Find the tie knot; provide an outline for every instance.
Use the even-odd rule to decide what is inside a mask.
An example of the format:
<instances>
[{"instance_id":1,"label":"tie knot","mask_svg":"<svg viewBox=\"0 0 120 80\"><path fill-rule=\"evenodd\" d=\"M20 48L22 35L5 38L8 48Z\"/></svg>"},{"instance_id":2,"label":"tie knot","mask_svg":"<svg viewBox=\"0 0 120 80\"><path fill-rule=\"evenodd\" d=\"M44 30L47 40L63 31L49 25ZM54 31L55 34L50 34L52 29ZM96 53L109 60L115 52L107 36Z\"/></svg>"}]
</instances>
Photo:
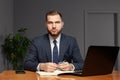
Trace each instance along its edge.
<instances>
[{"instance_id":1,"label":"tie knot","mask_svg":"<svg viewBox=\"0 0 120 80\"><path fill-rule=\"evenodd\" d=\"M55 45L57 41L55 40L53 42Z\"/></svg>"}]
</instances>

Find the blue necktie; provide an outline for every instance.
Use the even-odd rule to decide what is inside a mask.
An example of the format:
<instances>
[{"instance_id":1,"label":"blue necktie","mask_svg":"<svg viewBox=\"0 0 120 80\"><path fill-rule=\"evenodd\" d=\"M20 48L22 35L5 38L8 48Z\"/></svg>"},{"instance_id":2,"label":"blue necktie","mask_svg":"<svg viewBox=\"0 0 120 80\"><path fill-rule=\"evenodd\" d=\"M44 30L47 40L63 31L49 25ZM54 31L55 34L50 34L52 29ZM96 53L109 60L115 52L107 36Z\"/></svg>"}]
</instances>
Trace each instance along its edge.
<instances>
[{"instance_id":1,"label":"blue necktie","mask_svg":"<svg viewBox=\"0 0 120 80\"><path fill-rule=\"evenodd\" d=\"M58 49L56 44L56 40L54 40L53 43L54 43L53 54L53 61L54 63L58 63Z\"/></svg>"}]
</instances>

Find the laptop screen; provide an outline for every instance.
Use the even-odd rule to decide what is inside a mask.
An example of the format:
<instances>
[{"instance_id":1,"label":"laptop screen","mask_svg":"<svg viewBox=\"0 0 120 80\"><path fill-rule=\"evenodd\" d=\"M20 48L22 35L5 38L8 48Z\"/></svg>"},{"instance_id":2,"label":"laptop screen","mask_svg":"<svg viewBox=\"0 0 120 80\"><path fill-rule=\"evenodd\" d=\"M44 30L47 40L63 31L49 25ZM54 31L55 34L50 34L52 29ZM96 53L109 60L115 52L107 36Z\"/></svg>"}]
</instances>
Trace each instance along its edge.
<instances>
[{"instance_id":1,"label":"laptop screen","mask_svg":"<svg viewBox=\"0 0 120 80\"><path fill-rule=\"evenodd\" d=\"M81 74L85 76L88 75L86 76L93 75L100 75L112 73L114 65L116 61L118 55L119 47L113 46L90 46L88 49L87 55L86 56L83 68L83 73Z\"/></svg>"}]
</instances>

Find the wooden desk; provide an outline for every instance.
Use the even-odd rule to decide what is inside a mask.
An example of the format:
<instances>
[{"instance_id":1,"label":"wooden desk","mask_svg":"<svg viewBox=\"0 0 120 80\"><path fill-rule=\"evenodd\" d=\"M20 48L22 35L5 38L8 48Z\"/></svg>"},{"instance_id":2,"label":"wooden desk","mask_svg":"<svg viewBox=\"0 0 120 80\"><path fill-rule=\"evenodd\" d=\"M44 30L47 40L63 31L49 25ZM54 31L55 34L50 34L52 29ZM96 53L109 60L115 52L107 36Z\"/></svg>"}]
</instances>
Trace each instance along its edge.
<instances>
[{"instance_id":1,"label":"wooden desk","mask_svg":"<svg viewBox=\"0 0 120 80\"><path fill-rule=\"evenodd\" d=\"M0 73L0 80L120 80L120 72L115 71L111 74L106 75L94 76L82 77L70 75L66 75L56 76L41 76L37 74L34 72L26 71L26 74L16 74L15 71L9 70L7 71L3 71L5 72Z\"/></svg>"}]
</instances>

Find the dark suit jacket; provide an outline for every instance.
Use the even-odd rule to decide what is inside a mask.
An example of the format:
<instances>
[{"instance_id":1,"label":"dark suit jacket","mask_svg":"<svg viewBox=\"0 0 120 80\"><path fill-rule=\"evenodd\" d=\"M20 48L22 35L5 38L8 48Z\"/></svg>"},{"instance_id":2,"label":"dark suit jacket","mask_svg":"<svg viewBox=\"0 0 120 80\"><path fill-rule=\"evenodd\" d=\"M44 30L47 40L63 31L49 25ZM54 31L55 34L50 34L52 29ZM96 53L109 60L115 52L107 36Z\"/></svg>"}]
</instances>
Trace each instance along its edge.
<instances>
[{"instance_id":1,"label":"dark suit jacket","mask_svg":"<svg viewBox=\"0 0 120 80\"><path fill-rule=\"evenodd\" d=\"M51 62L52 60L51 54L51 50L49 40L48 34L45 34L45 35L38 37L36 37L36 38L32 40L32 43L29 49L28 48L28 52L26 56L24 64L25 68L25 69L35 71L37 70L37 67L39 63ZM83 69L82 68L83 64L83 60L80 53L79 47L78 47L76 39L70 36L64 35L65 34L61 34L60 47L59 60L60 62L64 60L68 62L73 64L75 66L75 70Z\"/></svg>"}]
</instances>

